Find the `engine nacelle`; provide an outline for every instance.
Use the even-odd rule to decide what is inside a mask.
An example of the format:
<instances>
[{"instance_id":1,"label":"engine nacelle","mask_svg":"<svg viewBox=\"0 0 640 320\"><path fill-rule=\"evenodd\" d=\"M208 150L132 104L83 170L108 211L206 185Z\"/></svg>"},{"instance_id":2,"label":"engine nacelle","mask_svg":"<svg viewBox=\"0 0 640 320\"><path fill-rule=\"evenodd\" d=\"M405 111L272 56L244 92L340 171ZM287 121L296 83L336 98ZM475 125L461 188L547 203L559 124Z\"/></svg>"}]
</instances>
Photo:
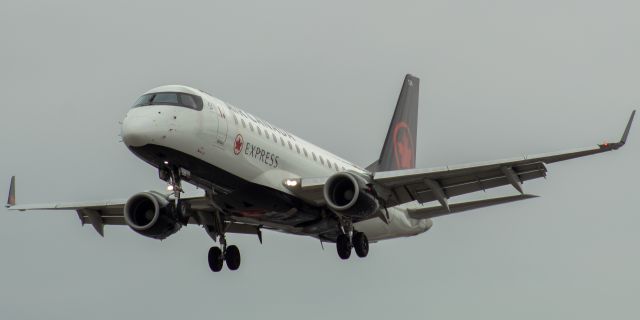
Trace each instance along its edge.
<instances>
[{"instance_id":1,"label":"engine nacelle","mask_svg":"<svg viewBox=\"0 0 640 320\"><path fill-rule=\"evenodd\" d=\"M352 217L364 218L376 213L379 209L379 203L375 196L370 192L365 179L359 175L347 172L341 172L335 174L328 179L324 186L324 197L329 207L336 212Z\"/></svg>"},{"instance_id":2,"label":"engine nacelle","mask_svg":"<svg viewBox=\"0 0 640 320\"><path fill-rule=\"evenodd\" d=\"M160 240L164 239L178 231L182 226L179 221L176 211L172 203L164 195L154 192L141 192L131 197L126 203L124 209L124 217L127 224L136 232L144 236Z\"/></svg>"}]
</instances>

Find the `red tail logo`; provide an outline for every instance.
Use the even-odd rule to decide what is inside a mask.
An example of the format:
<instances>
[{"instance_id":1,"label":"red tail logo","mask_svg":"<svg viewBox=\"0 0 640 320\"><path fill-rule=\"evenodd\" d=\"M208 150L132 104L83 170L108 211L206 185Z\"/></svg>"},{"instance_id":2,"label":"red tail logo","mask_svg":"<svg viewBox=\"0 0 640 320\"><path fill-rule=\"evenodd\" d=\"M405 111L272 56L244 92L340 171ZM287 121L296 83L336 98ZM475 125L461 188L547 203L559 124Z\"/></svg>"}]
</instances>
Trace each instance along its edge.
<instances>
[{"instance_id":1,"label":"red tail logo","mask_svg":"<svg viewBox=\"0 0 640 320\"><path fill-rule=\"evenodd\" d=\"M412 139L411 133L408 125L404 122L400 122L395 125L393 132L393 137L394 153L395 163L396 169L410 169L415 167L414 161L414 157L415 149Z\"/></svg>"}]
</instances>

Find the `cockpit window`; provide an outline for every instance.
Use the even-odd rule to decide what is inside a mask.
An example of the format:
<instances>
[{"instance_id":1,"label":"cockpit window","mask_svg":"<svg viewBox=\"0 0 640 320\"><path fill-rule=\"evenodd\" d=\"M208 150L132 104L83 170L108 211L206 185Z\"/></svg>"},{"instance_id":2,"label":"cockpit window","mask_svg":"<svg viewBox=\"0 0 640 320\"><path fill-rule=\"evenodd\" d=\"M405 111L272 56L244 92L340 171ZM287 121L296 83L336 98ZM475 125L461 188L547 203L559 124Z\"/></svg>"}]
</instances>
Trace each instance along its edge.
<instances>
[{"instance_id":1,"label":"cockpit window","mask_svg":"<svg viewBox=\"0 0 640 320\"><path fill-rule=\"evenodd\" d=\"M150 102L153 97L153 94L146 94L142 96L135 102L133 108L143 106L150 105Z\"/></svg>"},{"instance_id":2,"label":"cockpit window","mask_svg":"<svg viewBox=\"0 0 640 320\"><path fill-rule=\"evenodd\" d=\"M178 95L174 93L157 93L154 97L151 102L154 105L178 105Z\"/></svg>"},{"instance_id":3,"label":"cockpit window","mask_svg":"<svg viewBox=\"0 0 640 320\"><path fill-rule=\"evenodd\" d=\"M190 108L195 109L199 108L198 107L198 105L194 97L195 96L193 96L186 94L180 94L180 99L183 105Z\"/></svg>"},{"instance_id":4,"label":"cockpit window","mask_svg":"<svg viewBox=\"0 0 640 320\"><path fill-rule=\"evenodd\" d=\"M134 104L133 108L151 105L171 105L185 107L196 110L202 110L203 106L203 101L201 97L194 95L184 93L164 92L160 92L158 93L154 93L146 94L140 97Z\"/></svg>"}]
</instances>

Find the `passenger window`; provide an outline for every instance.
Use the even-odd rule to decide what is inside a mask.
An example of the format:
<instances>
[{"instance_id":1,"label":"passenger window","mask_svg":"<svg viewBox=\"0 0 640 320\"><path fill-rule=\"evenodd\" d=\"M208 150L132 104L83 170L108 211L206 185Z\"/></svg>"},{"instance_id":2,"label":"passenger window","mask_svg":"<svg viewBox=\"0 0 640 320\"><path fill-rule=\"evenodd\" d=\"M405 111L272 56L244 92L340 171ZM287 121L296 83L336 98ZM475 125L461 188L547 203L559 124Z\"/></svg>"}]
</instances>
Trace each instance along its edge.
<instances>
[{"instance_id":1,"label":"passenger window","mask_svg":"<svg viewBox=\"0 0 640 320\"><path fill-rule=\"evenodd\" d=\"M272 133L272 137L274 142L277 144L278 142L276 135Z\"/></svg>"},{"instance_id":2,"label":"passenger window","mask_svg":"<svg viewBox=\"0 0 640 320\"><path fill-rule=\"evenodd\" d=\"M322 156L320 155L319 154L319 158L322 165L324 165L324 161Z\"/></svg>"},{"instance_id":3,"label":"passenger window","mask_svg":"<svg viewBox=\"0 0 640 320\"><path fill-rule=\"evenodd\" d=\"M313 160L316 161L317 161L317 158L315 153L313 152L312 151Z\"/></svg>"},{"instance_id":4,"label":"passenger window","mask_svg":"<svg viewBox=\"0 0 640 320\"><path fill-rule=\"evenodd\" d=\"M296 149L299 155L301 153L300 149L298 145L296 145Z\"/></svg>"},{"instance_id":5,"label":"passenger window","mask_svg":"<svg viewBox=\"0 0 640 320\"><path fill-rule=\"evenodd\" d=\"M254 128L252 124L252 123L249 123L250 129L253 133L254 130Z\"/></svg>"},{"instance_id":6,"label":"passenger window","mask_svg":"<svg viewBox=\"0 0 640 320\"><path fill-rule=\"evenodd\" d=\"M239 124L238 119L235 113L233 114L234 120L236 125Z\"/></svg>"},{"instance_id":7,"label":"passenger window","mask_svg":"<svg viewBox=\"0 0 640 320\"><path fill-rule=\"evenodd\" d=\"M308 159L308 154L306 148L303 147L303 151L306 158L307 157Z\"/></svg>"},{"instance_id":8,"label":"passenger window","mask_svg":"<svg viewBox=\"0 0 640 320\"><path fill-rule=\"evenodd\" d=\"M265 131L265 136L268 140L270 138L269 135L269 133L267 129L265 129L264 133Z\"/></svg>"},{"instance_id":9,"label":"passenger window","mask_svg":"<svg viewBox=\"0 0 640 320\"><path fill-rule=\"evenodd\" d=\"M262 136L262 132L260 127L256 125L257 130L260 136L261 134Z\"/></svg>"},{"instance_id":10,"label":"passenger window","mask_svg":"<svg viewBox=\"0 0 640 320\"><path fill-rule=\"evenodd\" d=\"M291 150L293 150L292 145L290 141L288 141L288 145Z\"/></svg>"},{"instance_id":11,"label":"passenger window","mask_svg":"<svg viewBox=\"0 0 640 320\"><path fill-rule=\"evenodd\" d=\"M284 145L285 147L285 143L283 138L281 137L280 136L280 141L283 147Z\"/></svg>"},{"instance_id":12,"label":"passenger window","mask_svg":"<svg viewBox=\"0 0 640 320\"><path fill-rule=\"evenodd\" d=\"M327 159L327 164L330 169L332 168L332 165L329 159Z\"/></svg>"},{"instance_id":13,"label":"passenger window","mask_svg":"<svg viewBox=\"0 0 640 320\"><path fill-rule=\"evenodd\" d=\"M246 124L244 120L245 119L241 119L241 121L243 128L246 128Z\"/></svg>"}]
</instances>

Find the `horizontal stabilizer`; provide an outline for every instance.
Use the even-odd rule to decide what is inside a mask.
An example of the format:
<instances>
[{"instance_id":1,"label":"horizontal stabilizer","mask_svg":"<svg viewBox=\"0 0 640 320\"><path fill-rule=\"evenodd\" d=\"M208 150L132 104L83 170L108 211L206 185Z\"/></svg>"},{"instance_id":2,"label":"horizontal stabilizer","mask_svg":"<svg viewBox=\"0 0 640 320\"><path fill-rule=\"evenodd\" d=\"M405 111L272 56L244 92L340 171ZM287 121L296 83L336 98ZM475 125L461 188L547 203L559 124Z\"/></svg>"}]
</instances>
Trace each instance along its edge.
<instances>
[{"instance_id":1,"label":"horizontal stabilizer","mask_svg":"<svg viewBox=\"0 0 640 320\"><path fill-rule=\"evenodd\" d=\"M443 206L420 208L414 208L408 209L409 216L414 219L428 219L446 215L456 213L502 204L523 200L535 198L539 196L527 194L504 197L475 201L453 204L449 204L449 210Z\"/></svg>"}]
</instances>

